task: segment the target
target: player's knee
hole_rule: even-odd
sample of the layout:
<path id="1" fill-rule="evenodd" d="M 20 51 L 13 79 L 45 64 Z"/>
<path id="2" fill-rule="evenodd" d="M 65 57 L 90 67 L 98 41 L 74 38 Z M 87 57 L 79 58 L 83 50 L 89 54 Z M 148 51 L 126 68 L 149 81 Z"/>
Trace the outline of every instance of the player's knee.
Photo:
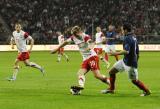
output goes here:
<path id="1" fill-rule="evenodd" d="M 96 79 L 100 79 L 100 75 L 99 74 L 95 74 L 94 76 Z"/>
<path id="2" fill-rule="evenodd" d="M 19 69 L 19 66 L 14 66 L 14 69 Z"/>

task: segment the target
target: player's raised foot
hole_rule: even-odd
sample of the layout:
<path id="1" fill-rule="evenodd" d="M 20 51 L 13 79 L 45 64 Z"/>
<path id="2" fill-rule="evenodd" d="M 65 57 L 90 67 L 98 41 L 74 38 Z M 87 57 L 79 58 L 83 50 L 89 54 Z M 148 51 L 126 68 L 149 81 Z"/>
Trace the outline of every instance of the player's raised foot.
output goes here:
<path id="1" fill-rule="evenodd" d="M 43 67 L 42 66 L 40 70 L 42 74 L 44 77 L 45 75 L 45 71 Z"/>
<path id="2" fill-rule="evenodd" d="M 12 77 L 11 77 L 6 80 L 10 81 L 15 81 L 16 79 Z"/>
<path id="3" fill-rule="evenodd" d="M 81 86 L 71 86 L 71 89 L 82 90 L 85 88 Z"/>
<path id="4" fill-rule="evenodd" d="M 152 93 L 149 91 L 145 92 L 144 92 L 139 96 L 148 96 Z"/>
<path id="5" fill-rule="evenodd" d="M 114 94 L 114 91 L 109 89 L 104 89 L 106 90 L 101 90 L 101 93 L 104 94 L 110 94 L 108 93 L 113 94 Z"/>

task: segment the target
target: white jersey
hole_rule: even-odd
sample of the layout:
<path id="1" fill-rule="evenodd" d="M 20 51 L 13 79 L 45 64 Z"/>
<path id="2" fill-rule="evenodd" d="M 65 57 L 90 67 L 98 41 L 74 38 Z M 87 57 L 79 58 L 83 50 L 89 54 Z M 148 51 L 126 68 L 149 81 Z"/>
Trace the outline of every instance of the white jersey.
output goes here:
<path id="1" fill-rule="evenodd" d="M 83 33 L 81 37 L 78 38 L 74 36 L 72 36 L 68 39 L 67 40 L 68 42 L 73 41 L 74 41 L 74 42 L 77 46 L 78 44 L 79 50 L 83 58 L 83 62 L 84 61 L 87 59 L 88 59 L 93 56 L 97 56 L 96 52 L 92 49 L 93 50 L 87 50 L 89 46 L 88 41 L 90 38 L 90 36 L 84 33 Z"/>
<path id="2" fill-rule="evenodd" d="M 96 46 L 95 48 L 102 48 L 102 44 L 98 44 L 102 42 L 102 38 L 103 34 L 102 32 L 97 32 L 95 36 L 96 37 L 96 41 L 95 41 L 97 45 Z"/>
<path id="3" fill-rule="evenodd" d="M 58 36 L 58 41 L 59 45 L 63 43 L 64 41 L 64 37 L 65 36 L 62 35 Z"/>
<path id="4" fill-rule="evenodd" d="M 27 48 L 26 41 L 30 39 L 32 39 L 32 37 L 28 35 L 29 34 L 21 30 L 20 32 L 14 31 L 13 34 L 13 38 L 12 36 L 11 40 L 14 40 L 16 44 L 17 48 L 19 52 L 27 52 L 28 51 Z"/>

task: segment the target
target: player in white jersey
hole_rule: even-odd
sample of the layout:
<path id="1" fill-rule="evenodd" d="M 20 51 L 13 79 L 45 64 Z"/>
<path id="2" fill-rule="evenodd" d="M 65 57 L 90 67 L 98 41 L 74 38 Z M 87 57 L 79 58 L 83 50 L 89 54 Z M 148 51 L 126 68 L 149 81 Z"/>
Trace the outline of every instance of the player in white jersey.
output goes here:
<path id="1" fill-rule="evenodd" d="M 57 62 L 60 62 L 61 60 L 61 58 L 63 55 L 68 63 L 69 59 L 68 57 L 64 52 L 64 48 L 63 47 L 58 50 L 58 55 Z M 63 43 L 64 41 L 64 37 L 61 32 L 56 32 L 58 36 L 58 41 L 59 45 Z"/>
<path id="2" fill-rule="evenodd" d="M 16 44 L 18 51 L 18 56 L 16 60 L 15 61 L 14 65 L 14 69 L 12 77 L 7 80 L 12 81 L 16 80 L 17 75 L 19 71 L 19 67 L 18 63 L 21 61 L 23 61 L 26 66 L 32 67 L 38 69 L 42 72 L 43 75 L 44 73 L 44 72 L 43 68 L 39 65 L 33 62 L 31 62 L 29 61 L 30 55 L 30 51 L 31 53 L 34 42 L 33 38 L 25 32 L 21 30 L 21 26 L 18 22 L 15 26 L 15 31 L 13 32 L 13 36 L 11 38 L 11 46 L 13 50 L 14 48 L 14 44 Z M 28 51 L 27 48 L 26 41 L 30 41 L 30 48 Z"/>
<path id="3" fill-rule="evenodd" d="M 77 45 L 78 45 L 79 49 L 80 52 L 83 58 L 83 61 L 81 67 L 78 72 L 78 81 L 79 85 L 77 86 L 73 86 L 70 88 L 76 90 L 80 90 L 84 89 L 85 79 L 85 74 L 90 70 L 92 71 L 95 77 L 96 78 L 107 84 L 108 84 L 108 78 L 101 74 L 99 68 L 99 60 L 97 55 L 95 51 L 93 50 L 94 44 L 91 40 L 89 36 L 89 35 L 86 34 L 82 32 L 81 28 L 78 26 L 76 26 L 72 28 L 71 33 L 73 34 L 70 38 L 65 41 L 57 48 L 51 51 L 51 53 L 55 53 L 62 47 L 63 47 L 72 41 Z"/>
<path id="4" fill-rule="evenodd" d="M 106 63 L 107 67 L 108 69 L 110 65 L 110 63 L 104 58 L 103 57 L 103 47 L 102 42 L 104 42 L 105 38 L 104 34 L 102 33 L 104 32 L 102 32 L 100 27 L 97 27 L 96 29 L 97 33 L 95 35 L 95 40 L 96 46 L 94 48 L 95 51 L 100 58 L 100 59 Z"/>

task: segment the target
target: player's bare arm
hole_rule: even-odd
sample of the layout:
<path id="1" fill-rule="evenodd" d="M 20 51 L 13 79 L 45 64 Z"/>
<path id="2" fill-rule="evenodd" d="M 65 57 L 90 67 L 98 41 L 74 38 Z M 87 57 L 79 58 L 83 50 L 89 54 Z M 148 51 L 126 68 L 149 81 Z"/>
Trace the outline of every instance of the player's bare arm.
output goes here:
<path id="1" fill-rule="evenodd" d="M 30 43 L 30 49 L 27 51 L 31 52 L 34 44 L 34 39 L 32 38 L 29 39 Z"/>
<path id="2" fill-rule="evenodd" d="M 52 50 L 51 53 L 52 54 L 56 53 L 58 50 L 68 44 L 69 42 L 67 40 L 65 41 L 61 44 L 55 49 Z"/>
<path id="3" fill-rule="evenodd" d="M 10 44 L 12 49 L 14 49 L 14 45 L 15 43 L 13 38 L 11 38 Z"/>
<path id="4" fill-rule="evenodd" d="M 110 54 L 109 52 L 110 56 L 122 55 L 130 53 L 128 52 L 130 51 L 123 50 L 122 51 L 116 52 L 112 52 L 111 50 Z"/>

